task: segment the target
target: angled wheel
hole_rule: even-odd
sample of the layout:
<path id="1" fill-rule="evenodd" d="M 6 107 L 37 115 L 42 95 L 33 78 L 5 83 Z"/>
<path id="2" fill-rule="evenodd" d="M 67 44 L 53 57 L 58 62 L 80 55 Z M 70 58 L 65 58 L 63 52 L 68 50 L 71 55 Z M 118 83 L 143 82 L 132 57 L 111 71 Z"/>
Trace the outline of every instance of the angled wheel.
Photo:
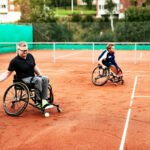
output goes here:
<path id="1" fill-rule="evenodd" d="M 28 104 L 29 100 L 29 91 L 26 85 L 22 83 L 18 82 L 16 83 L 15 83 L 9 86 L 5 92 L 3 98 L 3 107 L 6 114 L 12 116 L 17 116 L 21 115 L 26 108 Z"/>
<path id="2" fill-rule="evenodd" d="M 48 88 L 48 101 L 49 103 L 53 103 L 54 102 L 54 98 L 52 88 L 52 87 L 49 83 Z"/>
<path id="3" fill-rule="evenodd" d="M 101 86 L 107 83 L 108 79 L 108 77 L 106 73 L 106 69 L 105 71 L 101 66 L 98 66 L 93 70 L 92 75 L 92 83 L 97 86 Z"/>
<path id="4" fill-rule="evenodd" d="M 111 77 L 113 78 L 109 79 L 109 80 L 114 83 L 117 83 L 124 84 L 123 76 L 117 77 L 117 76 L 112 73 L 114 72 L 111 72 Z M 122 74 L 123 74 L 122 70 L 120 69 L 122 68 L 118 68 L 119 73 Z"/>

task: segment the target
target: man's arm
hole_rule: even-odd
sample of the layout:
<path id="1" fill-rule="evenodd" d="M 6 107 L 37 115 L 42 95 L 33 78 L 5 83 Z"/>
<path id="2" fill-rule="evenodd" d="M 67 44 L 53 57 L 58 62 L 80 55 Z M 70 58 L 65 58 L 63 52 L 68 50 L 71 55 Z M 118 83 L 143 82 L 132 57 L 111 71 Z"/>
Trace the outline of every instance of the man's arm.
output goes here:
<path id="1" fill-rule="evenodd" d="M 12 73 L 12 71 L 7 71 L 9 70 L 6 71 L 0 75 L 0 82 L 1 82 L 7 79 Z"/>
<path id="2" fill-rule="evenodd" d="M 98 64 L 99 64 L 104 68 L 107 66 L 103 66 L 105 65 L 101 62 L 107 58 L 107 51 L 106 50 L 102 52 L 102 53 L 98 58 Z"/>
<path id="3" fill-rule="evenodd" d="M 36 66 L 35 65 L 34 70 L 35 74 L 38 75 L 42 75 L 40 69 Z"/>

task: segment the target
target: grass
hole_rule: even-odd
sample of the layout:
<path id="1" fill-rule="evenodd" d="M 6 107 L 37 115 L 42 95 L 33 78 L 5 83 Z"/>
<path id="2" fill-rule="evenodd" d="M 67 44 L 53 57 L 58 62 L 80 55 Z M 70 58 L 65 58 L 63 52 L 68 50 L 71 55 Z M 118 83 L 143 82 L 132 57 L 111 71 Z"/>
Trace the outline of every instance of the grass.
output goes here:
<path id="1" fill-rule="evenodd" d="M 93 10 L 86 9 L 85 7 L 74 7 L 73 11 L 72 12 L 71 8 L 65 8 L 67 9 L 61 8 L 56 8 L 56 9 L 55 13 L 57 17 L 63 17 L 74 14 L 89 15 L 95 15 L 96 14 L 96 10 L 91 9 Z"/>

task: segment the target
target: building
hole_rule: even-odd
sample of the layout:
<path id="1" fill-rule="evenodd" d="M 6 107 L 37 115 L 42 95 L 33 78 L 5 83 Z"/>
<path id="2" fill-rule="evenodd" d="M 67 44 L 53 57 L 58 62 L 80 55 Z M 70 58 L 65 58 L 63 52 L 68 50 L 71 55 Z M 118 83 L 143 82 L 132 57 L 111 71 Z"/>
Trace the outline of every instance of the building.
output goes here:
<path id="1" fill-rule="evenodd" d="M 0 23 L 6 23 L 15 22 L 19 20 L 20 20 L 21 14 L 19 5 L 15 5 L 14 2 L 14 0 L 0 0 Z"/>
<path id="2" fill-rule="evenodd" d="M 114 16 L 117 16 L 120 20 L 120 18 L 124 18 L 125 10 L 130 6 L 135 4 L 131 4 L 131 0 L 112 0 L 115 4 L 116 2 L 116 6 L 113 12 Z M 96 9 L 97 11 L 96 16 L 100 18 L 104 16 L 108 13 L 108 10 L 106 8 L 106 0 L 96 0 Z M 146 0 L 137 0 L 137 3 L 135 5 L 139 6 L 143 6 L 145 4 Z"/>
<path id="3" fill-rule="evenodd" d="M 86 5 L 85 1 L 84 3 L 83 1 L 84 0 L 77 0 L 77 5 Z M 93 5 L 96 5 L 96 0 L 93 0 Z"/>

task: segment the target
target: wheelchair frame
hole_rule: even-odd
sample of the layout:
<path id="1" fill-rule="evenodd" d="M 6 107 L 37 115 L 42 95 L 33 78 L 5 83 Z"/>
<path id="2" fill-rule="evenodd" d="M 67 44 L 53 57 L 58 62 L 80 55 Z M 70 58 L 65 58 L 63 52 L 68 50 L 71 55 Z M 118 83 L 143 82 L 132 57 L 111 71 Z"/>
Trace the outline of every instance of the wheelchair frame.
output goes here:
<path id="1" fill-rule="evenodd" d="M 113 74 L 110 70 L 111 69 L 107 68 L 103 69 L 101 65 L 99 65 L 95 67 L 92 73 L 92 83 L 97 86 L 101 86 L 105 84 L 109 81 L 110 81 L 115 84 L 120 83 L 120 84 L 124 84 L 124 82 L 123 77 L 118 77 Z M 122 71 L 119 67 L 121 74 L 122 72 Z"/>
<path id="2" fill-rule="evenodd" d="M 34 88 L 33 85 L 30 84 L 30 85 L 27 84 L 22 81 L 20 82 L 16 82 L 14 81 L 6 90 L 3 97 L 3 107 L 6 114 L 10 116 L 18 116 L 22 114 L 25 110 L 28 105 L 28 104 L 38 109 L 43 113 L 45 113 L 45 109 L 44 108 L 40 108 L 35 105 L 36 101 L 36 90 L 38 90 Z M 62 112 L 59 106 L 60 105 L 54 104 L 54 98 L 52 88 L 50 84 L 48 86 L 48 99 L 47 99 L 49 103 L 55 107 L 56 107 L 58 112 Z M 31 102 L 29 101 L 30 99 L 32 100 Z"/>

